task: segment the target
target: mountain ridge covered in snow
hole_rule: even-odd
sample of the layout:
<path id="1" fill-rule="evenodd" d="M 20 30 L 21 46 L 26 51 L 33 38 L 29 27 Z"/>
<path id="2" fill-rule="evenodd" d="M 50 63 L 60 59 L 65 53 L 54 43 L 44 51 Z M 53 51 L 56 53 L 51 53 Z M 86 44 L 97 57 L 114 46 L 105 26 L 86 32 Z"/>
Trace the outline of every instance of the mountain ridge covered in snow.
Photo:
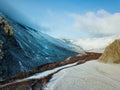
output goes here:
<path id="1" fill-rule="evenodd" d="M 59 39 L 65 42 L 66 43 L 71 43 L 75 45 L 80 46 L 86 51 L 102 52 L 104 51 L 105 47 L 111 43 L 115 40 L 120 38 L 120 36 L 118 35 L 112 35 L 114 36 L 110 36 L 98 38 L 88 38 L 74 39 Z"/>

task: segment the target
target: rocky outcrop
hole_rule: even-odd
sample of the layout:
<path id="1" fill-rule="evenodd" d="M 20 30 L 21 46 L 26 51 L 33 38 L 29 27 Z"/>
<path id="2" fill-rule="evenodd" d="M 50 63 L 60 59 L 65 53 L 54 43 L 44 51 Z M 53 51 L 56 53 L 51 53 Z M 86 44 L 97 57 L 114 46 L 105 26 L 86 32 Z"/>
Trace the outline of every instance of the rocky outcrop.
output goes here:
<path id="1" fill-rule="evenodd" d="M 110 45 L 106 47 L 104 52 L 100 58 L 99 57 L 98 61 L 106 63 L 116 63 L 116 64 L 120 63 L 120 39 L 116 40 L 110 44 Z"/>
<path id="2" fill-rule="evenodd" d="M 4 55 L 3 48 L 3 43 L 0 39 L 0 75 L 3 74 L 4 70 L 3 72 L 3 69 L 2 63 Z"/>
<path id="3" fill-rule="evenodd" d="M 10 68 L 10 64 L 13 63 L 14 58 L 12 57 L 11 53 L 10 49 L 11 50 L 17 47 L 18 48 L 19 48 L 18 44 L 15 38 L 14 37 L 14 33 L 12 28 L 6 20 L 0 16 L 0 80 L 2 80 L 2 79 L 7 77 L 14 73 L 15 72 L 13 72 L 9 69 L 13 69 L 12 68 L 11 66 Z M 14 64 L 11 65 L 12 66 L 17 68 L 18 67 Z M 15 61 L 14 63 L 16 63 Z"/>
<path id="4" fill-rule="evenodd" d="M 0 15 L 0 27 L 2 31 L 3 29 L 4 33 L 5 34 L 6 34 L 10 36 L 13 36 L 14 32 L 13 33 L 13 28 L 9 25 L 7 21 L 5 21 Z"/>
<path id="5" fill-rule="evenodd" d="M 84 63 L 87 61 L 92 60 L 98 59 L 101 55 L 101 53 L 87 52 L 85 52 L 87 53 L 83 55 L 79 55 L 72 57 L 71 57 L 63 61 L 56 62 L 54 63 L 44 65 L 34 69 L 32 71 L 28 72 L 21 73 L 14 76 L 5 80 L 6 81 L 2 81 L 0 82 L 2 86 L 1 85 L 1 90 L 12 90 L 14 87 L 14 90 L 26 90 L 30 89 L 35 90 L 43 90 L 43 88 L 47 82 L 51 79 L 52 75 L 58 72 L 59 71 L 61 70 L 55 71 L 57 72 L 52 73 L 49 75 L 40 79 L 32 79 L 20 82 L 15 82 L 29 76 L 39 72 L 39 73 L 43 71 L 54 69 L 54 68 L 62 66 L 68 64 L 76 62 L 78 62 L 76 65 Z"/>
<path id="6" fill-rule="evenodd" d="M 3 58 L 4 54 L 2 50 L 3 48 L 3 43 L 0 39 L 0 63 Z"/>

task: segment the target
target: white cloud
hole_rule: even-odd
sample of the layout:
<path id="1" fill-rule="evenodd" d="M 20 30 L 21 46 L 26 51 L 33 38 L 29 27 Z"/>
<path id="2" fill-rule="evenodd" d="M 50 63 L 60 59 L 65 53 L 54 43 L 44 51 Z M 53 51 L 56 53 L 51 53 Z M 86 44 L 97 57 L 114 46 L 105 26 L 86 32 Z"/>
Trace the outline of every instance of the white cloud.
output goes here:
<path id="1" fill-rule="evenodd" d="M 116 35 L 120 34 L 120 13 L 114 13 L 112 14 L 104 10 L 99 10 L 96 12 L 88 12 L 84 15 L 76 14 L 72 13 L 68 15 L 74 20 L 73 29 L 80 31 L 84 31 L 83 30 L 88 33 L 95 35 L 111 35 L 118 34 Z"/>

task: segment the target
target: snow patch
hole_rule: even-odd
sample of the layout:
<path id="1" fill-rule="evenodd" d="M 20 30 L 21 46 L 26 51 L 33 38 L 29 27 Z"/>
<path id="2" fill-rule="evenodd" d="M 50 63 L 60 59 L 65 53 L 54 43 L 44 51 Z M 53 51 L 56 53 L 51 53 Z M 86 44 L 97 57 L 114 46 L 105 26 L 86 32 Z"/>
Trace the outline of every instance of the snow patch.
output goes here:
<path id="1" fill-rule="evenodd" d="M 26 71 L 27 70 L 23 65 L 21 61 L 19 61 L 19 63 L 21 71 Z"/>
<path id="2" fill-rule="evenodd" d="M 70 64 L 63 66 L 50 70 L 45 71 L 41 73 L 38 73 L 34 75 L 27 78 L 25 79 L 36 79 L 41 78 L 46 76 L 59 70 L 65 68 L 76 65 L 78 63 L 76 62 L 72 64 Z"/>
<path id="3" fill-rule="evenodd" d="M 53 76 L 53 77 L 47 85 L 45 89 L 43 90 L 119 90 L 120 88 L 120 72 L 119 67 L 120 69 L 120 64 L 109 64 L 99 63 L 98 61 L 92 60 L 94 61 L 85 62 L 87 63 L 76 66 L 65 69 L 59 72 Z"/>

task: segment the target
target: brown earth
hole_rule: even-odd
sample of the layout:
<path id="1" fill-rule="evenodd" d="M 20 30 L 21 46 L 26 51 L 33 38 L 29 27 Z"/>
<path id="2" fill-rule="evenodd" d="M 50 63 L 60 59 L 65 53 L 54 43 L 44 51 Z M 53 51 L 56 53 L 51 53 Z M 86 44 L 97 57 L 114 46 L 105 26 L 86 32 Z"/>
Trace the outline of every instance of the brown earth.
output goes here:
<path id="1" fill-rule="evenodd" d="M 110 44 L 110 45 L 106 47 L 104 52 L 101 57 L 100 57 L 98 61 L 106 63 L 116 63 L 116 64 L 120 63 L 120 40 L 118 40 L 120 39 L 116 40 Z"/>
<path id="2" fill-rule="evenodd" d="M 1 84 L 0 89 L 3 90 L 31 90 L 29 89 L 34 90 L 43 90 L 42 88 L 46 85 L 47 81 L 48 83 L 49 81 L 53 75 L 59 71 L 60 71 L 60 70 L 42 78 L 38 79 L 31 79 L 19 82 L 16 81 L 32 75 L 36 73 L 41 72 L 48 70 L 54 69 L 54 68 L 62 66 L 68 64 L 76 62 L 79 62 L 76 65 L 84 63 L 87 61 L 92 60 L 98 59 L 101 55 L 101 53 L 87 52 L 85 52 L 87 53 L 83 55 L 79 55 L 66 59 L 67 60 L 57 62 L 44 65 L 43 65 L 32 70 L 32 71 L 20 73 L 12 77 L 0 82 Z"/>

